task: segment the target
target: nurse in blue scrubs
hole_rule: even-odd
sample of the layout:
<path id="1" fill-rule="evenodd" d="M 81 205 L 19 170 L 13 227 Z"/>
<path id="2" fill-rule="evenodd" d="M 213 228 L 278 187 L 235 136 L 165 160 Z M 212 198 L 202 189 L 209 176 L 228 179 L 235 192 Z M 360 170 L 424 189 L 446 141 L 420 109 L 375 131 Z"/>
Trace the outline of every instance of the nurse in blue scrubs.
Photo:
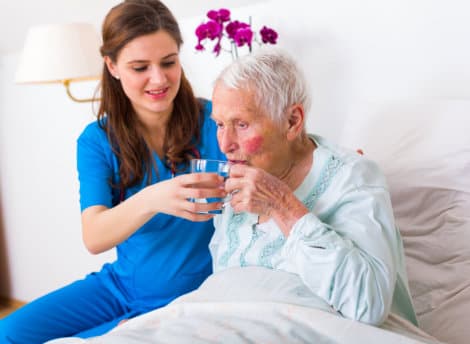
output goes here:
<path id="1" fill-rule="evenodd" d="M 101 99 L 97 120 L 86 127 L 77 141 L 77 165 L 79 178 L 83 239 L 88 250 L 94 255 L 116 247 L 117 259 L 82 279 L 33 301 L 0 322 L 0 343 L 41 343 L 54 338 L 68 336 L 88 337 L 102 334 L 113 328 L 123 319 L 127 319 L 165 305 L 178 296 L 197 288 L 212 271 L 208 244 L 213 233 L 212 215 L 200 214 L 221 207 L 219 203 L 201 204 L 188 201 L 193 197 L 225 197 L 221 177 L 213 174 L 188 174 L 189 159 L 196 157 L 226 159 L 217 144 L 215 123 L 210 119 L 211 103 L 195 97 L 180 63 L 179 54 L 182 38 L 177 22 L 167 7 L 158 0 L 132 0 L 123 2 L 111 9 L 103 23 L 101 53 L 104 59 L 101 87 Z M 191 185 L 202 181 L 211 189 L 195 189 Z"/>

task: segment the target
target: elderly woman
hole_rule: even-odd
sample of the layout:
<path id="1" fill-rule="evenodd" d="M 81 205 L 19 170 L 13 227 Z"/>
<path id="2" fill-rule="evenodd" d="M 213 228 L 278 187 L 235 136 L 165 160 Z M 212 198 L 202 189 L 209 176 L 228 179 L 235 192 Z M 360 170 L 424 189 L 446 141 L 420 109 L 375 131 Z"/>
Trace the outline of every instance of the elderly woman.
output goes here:
<path id="1" fill-rule="evenodd" d="M 382 324 L 390 310 L 417 324 L 408 289 L 401 238 L 394 221 L 390 198 L 385 179 L 375 163 L 354 152 L 339 147 L 316 135 L 307 134 L 305 126 L 309 103 L 309 96 L 304 78 L 298 66 L 286 53 L 278 49 L 260 49 L 257 53 L 243 57 L 226 68 L 217 78 L 213 94 L 213 118 L 217 125 L 217 137 L 221 149 L 233 165 L 224 189 L 233 195 L 224 212 L 215 219 L 216 230 L 210 245 L 215 272 L 232 267 L 257 266 L 282 270 L 299 275 L 305 285 L 343 316 L 372 324 Z"/>

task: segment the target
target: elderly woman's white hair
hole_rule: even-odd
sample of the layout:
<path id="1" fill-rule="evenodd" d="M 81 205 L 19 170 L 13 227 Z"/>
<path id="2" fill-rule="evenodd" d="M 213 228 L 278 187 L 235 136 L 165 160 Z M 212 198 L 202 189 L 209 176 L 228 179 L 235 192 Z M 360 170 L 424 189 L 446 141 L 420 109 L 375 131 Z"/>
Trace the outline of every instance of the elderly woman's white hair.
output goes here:
<path id="1" fill-rule="evenodd" d="M 252 54 L 247 55 L 240 58 L 224 69 L 216 79 L 215 84 L 222 83 L 227 87 L 240 90 L 243 89 L 253 92 L 256 105 L 267 113 L 275 122 L 280 123 L 281 119 L 288 107 L 294 104 L 302 104 L 306 115 L 308 113 L 310 105 L 310 99 L 308 87 L 303 73 L 298 65 L 286 51 L 276 47 L 262 47 Z"/>

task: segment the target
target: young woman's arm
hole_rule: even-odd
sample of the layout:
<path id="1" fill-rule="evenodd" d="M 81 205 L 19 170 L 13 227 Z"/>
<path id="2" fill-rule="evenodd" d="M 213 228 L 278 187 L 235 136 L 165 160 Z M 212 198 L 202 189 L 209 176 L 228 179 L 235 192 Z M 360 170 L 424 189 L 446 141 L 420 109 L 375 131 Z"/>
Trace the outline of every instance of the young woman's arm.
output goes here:
<path id="1" fill-rule="evenodd" d="M 101 205 L 90 206 L 82 212 L 82 232 L 85 245 L 91 253 L 98 254 L 114 247 L 125 240 L 149 220 L 158 213 L 164 213 L 184 218 L 193 221 L 207 221 L 214 215 L 200 213 L 218 209 L 223 205 L 219 202 L 209 203 L 195 203 L 188 200 L 190 198 L 205 198 L 214 197 L 223 198 L 226 194 L 222 187 L 223 183 L 223 177 L 210 173 L 185 174 L 149 186 L 112 208 Z M 194 188 L 193 185 L 204 183 L 204 188 Z"/>

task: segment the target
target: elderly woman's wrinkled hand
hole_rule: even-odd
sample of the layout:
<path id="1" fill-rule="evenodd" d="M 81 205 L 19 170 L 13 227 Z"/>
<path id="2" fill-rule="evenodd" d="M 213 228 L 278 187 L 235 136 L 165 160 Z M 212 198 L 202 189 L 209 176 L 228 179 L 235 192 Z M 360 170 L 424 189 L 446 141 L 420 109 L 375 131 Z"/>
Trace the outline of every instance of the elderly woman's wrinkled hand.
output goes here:
<path id="1" fill-rule="evenodd" d="M 235 212 L 242 212 L 246 211 L 260 215 L 271 216 L 277 211 L 282 208 L 287 194 L 293 193 L 288 186 L 282 181 L 276 177 L 261 169 L 241 164 L 231 166 L 230 175 L 225 184 L 225 190 L 233 195 L 230 203 Z"/>

